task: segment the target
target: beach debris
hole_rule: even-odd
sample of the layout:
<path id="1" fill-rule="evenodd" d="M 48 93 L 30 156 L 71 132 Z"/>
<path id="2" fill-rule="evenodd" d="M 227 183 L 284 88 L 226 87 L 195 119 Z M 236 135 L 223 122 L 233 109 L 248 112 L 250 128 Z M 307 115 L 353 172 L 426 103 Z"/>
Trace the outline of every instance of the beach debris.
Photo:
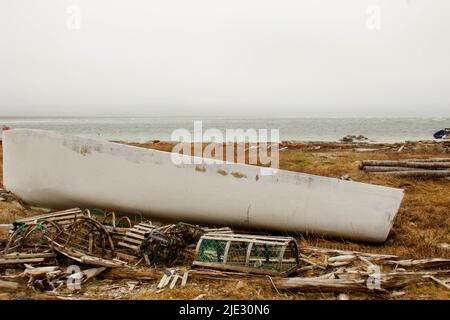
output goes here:
<path id="1" fill-rule="evenodd" d="M 263 236 L 244 234 L 218 234 L 210 233 L 201 237 L 197 245 L 196 252 L 196 257 L 193 263 L 193 267 L 197 267 L 253 273 L 278 276 L 286 276 L 291 273 L 298 267 L 299 261 L 299 255 L 297 245 L 293 238 L 288 237 Z"/>
<path id="2" fill-rule="evenodd" d="M 359 136 L 353 135 L 347 135 L 340 139 L 341 142 L 350 143 L 351 143 L 355 141 L 364 141 L 369 139 L 363 135 L 357 135 Z"/>
<path id="3" fill-rule="evenodd" d="M 395 160 L 363 160 L 359 168 L 365 172 L 380 175 L 389 175 L 399 177 L 430 178 L 446 178 L 450 177 L 450 158 L 433 158 L 429 159 L 417 159 Z"/>
<path id="4" fill-rule="evenodd" d="M 71 209 L 17 221 L 4 227 L 4 232 L 8 237 L 6 244 L 0 255 L 0 270 L 21 270 L 13 275 L 10 271 L 0 274 L 0 288 L 7 290 L 26 288 L 63 298 L 63 288 L 68 287 L 74 295 L 79 292 L 79 284 L 84 284 L 95 278 L 116 281 L 129 280 L 123 288 L 123 293 L 131 291 L 142 282 L 155 282 L 156 292 L 194 286 L 197 280 L 209 281 L 214 280 L 234 281 L 237 289 L 250 282 L 259 284 L 268 283 L 277 291 L 333 292 L 340 293 L 339 299 L 349 299 L 350 292 L 363 292 L 371 294 L 386 294 L 395 298 L 400 290 L 411 284 L 427 282 L 434 283 L 445 290 L 449 287 L 450 258 L 407 259 L 394 255 L 304 246 L 298 247 L 293 238 L 245 234 L 237 234 L 227 227 L 216 228 L 199 226 L 183 223 L 156 225 L 148 221 L 133 224 L 129 218 L 118 218 L 113 212 L 106 212 L 102 219 L 91 213 L 95 210 Z M 84 268 L 70 272 L 64 267 L 74 263 Z M 137 247 L 122 246 L 121 241 Z M 139 243 L 128 241 L 135 238 Z M 145 263 L 139 267 L 138 260 Z"/>

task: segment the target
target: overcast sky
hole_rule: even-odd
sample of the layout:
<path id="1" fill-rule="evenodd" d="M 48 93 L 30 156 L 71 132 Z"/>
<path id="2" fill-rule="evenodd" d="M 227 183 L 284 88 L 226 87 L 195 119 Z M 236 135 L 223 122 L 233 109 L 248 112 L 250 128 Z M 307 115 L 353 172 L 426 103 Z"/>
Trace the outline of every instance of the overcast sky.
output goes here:
<path id="1" fill-rule="evenodd" d="M 450 0 L 210 0 L 0 0 L 0 116 L 84 116 L 193 115 L 276 116 L 387 116 L 450 116 Z"/>

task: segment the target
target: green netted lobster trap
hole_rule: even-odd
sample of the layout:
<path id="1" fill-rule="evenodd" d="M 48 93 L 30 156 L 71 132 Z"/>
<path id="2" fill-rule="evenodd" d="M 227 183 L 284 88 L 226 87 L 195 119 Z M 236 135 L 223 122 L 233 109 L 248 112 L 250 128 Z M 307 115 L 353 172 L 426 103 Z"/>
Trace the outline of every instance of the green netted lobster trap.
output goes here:
<path id="1" fill-rule="evenodd" d="M 224 270 L 273 275 L 286 275 L 294 271 L 297 267 L 299 263 L 299 255 L 297 245 L 294 239 L 290 237 L 281 237 L 250 235 L 231 234 L 206 234 L 201 237 L 197 245 L 196 252 L 196 257 L 192 266 Z"/>

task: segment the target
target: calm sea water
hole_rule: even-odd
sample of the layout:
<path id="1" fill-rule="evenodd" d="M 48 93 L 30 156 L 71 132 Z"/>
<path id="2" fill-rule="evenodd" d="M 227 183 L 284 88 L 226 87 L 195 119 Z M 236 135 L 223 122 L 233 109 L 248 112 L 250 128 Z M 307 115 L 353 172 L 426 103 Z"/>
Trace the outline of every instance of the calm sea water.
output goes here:
<path id="1" fill-rule="evenodd" d="M 170 140 L 172 132 L 176 129 L 183 128 L 193 132 L 193 120 L 203 120 L 203 129 L 216 128 L 225 133 L 225 129 L 279 129 L 281 140 L 316 141 L 336 141 L 347 135 L 363 135 L 373 142 L 395 142 L 433 139 L 433 133 L 446 127 L 450 127 L 450 118 L 431 118 L 427 119 L 407 118 L 384 119 L 380 118 L 246 118 L 214 118 L 162 117 L 139 117 L 134 118 L 0 118 L 0 125 L 8 125 L 14 128 L 23 128 L 44 129 L 99 139 L 144 142 L 155 139 Z"/>

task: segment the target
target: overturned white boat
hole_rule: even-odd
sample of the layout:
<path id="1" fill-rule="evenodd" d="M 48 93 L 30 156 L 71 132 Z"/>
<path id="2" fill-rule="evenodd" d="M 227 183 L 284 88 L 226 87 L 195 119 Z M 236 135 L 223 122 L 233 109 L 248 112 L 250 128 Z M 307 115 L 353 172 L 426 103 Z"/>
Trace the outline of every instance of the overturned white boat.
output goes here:
<path id="1" fill-rule="evenodd" d="M 200 171 L 196 165 L 176 165 L 172 162 L 170 153 L 72 136 L 41 130 L 14 129 L 3 132 L 3 185 L 30 204 L 59 208 L 68 208 L 73 206 L 106 208 L 128 212 L 140 213 L 152 217 L 209 224 L 241 226 L 258 229 L 269 229 L 287 232 L 309 232 L 338 237 L 378 242 L 384 241 L 387 237 L 403 197 L 403 190 L 281 170 L 272 175 L 260 175 L 260 167 L 233 163 L 225 163 L 204 165 Z"/>

